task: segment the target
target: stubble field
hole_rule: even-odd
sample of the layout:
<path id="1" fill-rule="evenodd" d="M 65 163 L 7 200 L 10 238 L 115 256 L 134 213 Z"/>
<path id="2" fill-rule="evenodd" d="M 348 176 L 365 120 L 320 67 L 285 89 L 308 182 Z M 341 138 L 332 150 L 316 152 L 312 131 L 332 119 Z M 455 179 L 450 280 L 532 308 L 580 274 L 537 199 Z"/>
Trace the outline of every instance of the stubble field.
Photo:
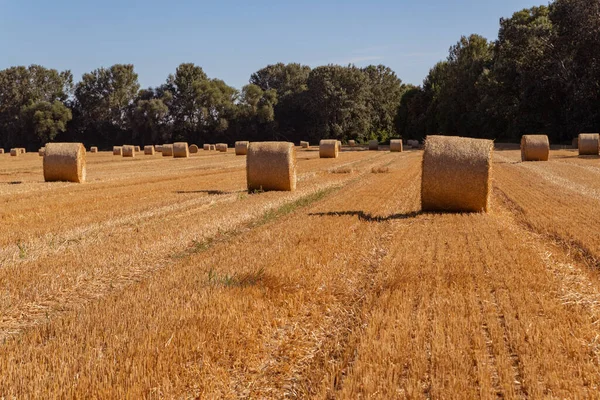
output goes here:
<path id="1" fill-rule="evenodd" d="M 597 398 L 600 381 L 600 212 L 600 158 L 577 157 L 576 150 L 554 150 L 548 163 L 522 163 L 517 150 L 497 150 L 494 156 L 491 214 L 440 214 L 420 212 L 421 151 L 343 151 L 338 159 L 318 159 L 318 151 L 298 150 L 298 189 L 294 192 L 246 193 L 245 157 L 204 151 L 185 160 L 141 155 L 129 160 L 107 153 L 87 154 L 88 184 L 44 183 L 41 158 L 36 153 L 17 157 L 0 154 L 0 398 L 318 398 L 322 399 L 393 398 Z"/>

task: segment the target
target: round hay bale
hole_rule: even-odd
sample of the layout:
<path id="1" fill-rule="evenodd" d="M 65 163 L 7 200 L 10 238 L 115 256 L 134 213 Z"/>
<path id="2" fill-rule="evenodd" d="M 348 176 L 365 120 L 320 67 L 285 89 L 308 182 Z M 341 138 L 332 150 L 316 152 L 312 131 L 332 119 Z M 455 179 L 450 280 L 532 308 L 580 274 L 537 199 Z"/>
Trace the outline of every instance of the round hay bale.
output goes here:
<path id="1" fill-rule="evenodd" d="M 579 155 L 599 155 L 600 141 L 600 134 L 590 133 L 583 133 L 579 135 L 578 142 Z"/>
<path id="2" fill-rule="evenodd" d="M 21 153 L 19 149 L 18 148 L 14 148 L 10 150 L 10 155 L 14 157 L 16 157 L 20 156 Z"/>
<path id="3" fill-rule="evenodd" d="M 307 141 L 301 141 L 300 144 L 301 148 L 305 149 L 309 149 L 310 147 L 310 143 Z"/>
<path id="4" fill-rule="evenodd" d="M 325 139 L 320 141 L 319 146 L 319 158 L 337 158 L 339 154 L 339 146 L 337 140 L 331 140 Z"/>
<path id="5" fill-rule="evenodd" d="M 38 155 L 40 156 L 44 156 L 45 152 L 45 148 L 43 147 L 38 150 Z"/>
<path id="6" fill-rule="evenodd" d="M 5 150 L 2 148 L 0 148 L 0 154 L 5 154 Z"/>
<path id="7" fill-rule="evenodd" d="M 94 146 L 93 145 L 90 149 L 90 153 L 98 153 L 98 147 Z"/>
<path id="8" fill-rule="evenodd" d="M 82 143 L 47 143 L 45 149 L 45 153 L 43 163 L 44 178 L 46 182 L 55 181 L 66 181 L 80 183 L 84 183 L 86 179 L 86 150 Z"/>
<path id="9" fill-rule="evenodd" d="M 155 149 L 153 145 L 147 145 L 145 146 L 144 147 L 144 154 L 147 155 L 155 155 Z"/>
<path id="10" fill-rule="evenodd" d="M 403 144 L 401 139 L 392 139 L 390 142 L 390 151 L 393 152 L 402 152 L 403 150 Z"/>
<path id="11" fill-rule="evenodd" d="M 249 191 L 256 190 L 294 191 L 296 188 L 296 151 L 293 143 L 285 142 L 253 142 L 249 144 L 247 156 L 247 185 Z"/>
<path id="12" fill-rule="evenodd" d="M 369 150 L 373 151 L 377 151 L 379 146 L 379 144 L 377 140 L 370 140 L 369 143 Z"/>
<path id="13" fill-rule="evenodd" d="M 113 149 L 113 155 L 118 156 L 122 156 L 122 147 L 120 146 L 114 146 Z"/>
<path id="14" fill-rule="evenodd" d="M 141 152 L 141 150 L 140 146 L 134 146 L 135 152 Z"/>
<path id="15" fill-rule="evenodd" d="M 521 141 L 521 151 L 522 161 L 548 161 L 550 148 L 548 136 L 544 135 L 523 135 Z"/>
<path id="16" fill-rule="evenodd" d="M 188 143 L 186 142 L 177 142 L 173 144 L 173 154 L 174 158 L 188 158 L 190 153 L 189 150 Z"/>
<path id="17" fill-rule="evenodd" d="M 155 147 L 155 151 L 158 152 L 162 152 L 162 145 L 156 145 Z"/>
<path id="18" fill-rule="evenodd" d="M 228 145 L 225 143 L 220 143 L 216 144 L 216 150 L 222 152 L 227 152 L 228 150 Z"/>
<path id="19" fill-rule="evenodd" d="M 492 164 L 493 142 L 490 140 L 440 136 L 427 136 L 425 143 L 422 165 L 421 202 L 423 211 L 482 212 L 486 212 L 490 209 L 491 172 Z"/>
<path id="20" fill-rule="evenodd" d="M 203 146 L 203 150 L 206 151 L 210 151 L 210 144 L 204 144 Z"/>
<path id="21" fill-rule="evenodd" d="M 249 143 L 249 141 L 236 141 L 235 144 L 235 154 L 238 155 L 247 155 Z"/>
<path id="22" fill-rule="evenodd" d="M 195 144 L 193 144 L 189 146 L 189 152 L 190 154 L 194 154 L 198 153 L 199 149 L 197 145 Z"/>
<path id="23" fill-rule="evenodd" d="M 130 158 L 131 157 L 135 157 L 136 153 L 135 150 L 135 146 L 131 145 L 126 145 L 122 146 L 122 156 Z"/>
<path id="24" fill-rule="evenodd" d="M 162 153 L 163 157 L 173 157 L 173 144 L 166 144 L 162 145 Z"/>
<path id="25" fill-rule="evenodd" d="M 214 151 L 216 151 L 216 145 L 209 145 L 209 150 Z"/>
<path id="26" fill-rule="evenodd" d="M 354 140 L 350 140 L 349 139 L 348 144 L 351 147 L 355 147 L 356 145 L 356 141 Z"/>
<path id="27" fill-rule="evenodd" d="M 26 149 L 24 148 L 19 148 L 19 149 L 21 153 L 22 154 L 26 154 Z"/>

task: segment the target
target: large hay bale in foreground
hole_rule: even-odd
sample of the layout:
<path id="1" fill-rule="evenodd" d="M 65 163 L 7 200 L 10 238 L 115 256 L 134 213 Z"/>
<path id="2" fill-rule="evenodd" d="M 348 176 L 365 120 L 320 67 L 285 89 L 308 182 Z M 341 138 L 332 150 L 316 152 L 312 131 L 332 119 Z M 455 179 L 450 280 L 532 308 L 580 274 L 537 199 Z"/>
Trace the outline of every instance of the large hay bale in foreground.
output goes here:
<path id="1" fill-rule="evenodd" d="M 147 155 L 155 155 L 155 149 L 153 145 L 147 145 L 145 146 L 144 147 L 144 154 Z"/>
<path id="2" fill-rule="evenodd" d="M 493 141 L 490 140 L 440 136 L 427 136 L 425 143 L 425 149 L 422 164 L 421 202 L 423 211 L 482 212 L 487 212 L 490 206 L 491 172 L 492 163 Z"/>
<path id="3" fill-rule="evenodd" d="M 301 141 L 300 144 L 301 148 L 306 149 L 310 148 L 310 143 L 307 141 Z"/>
<path id="4" fill-rule="evenodd" d="M 583 133 L 579 135 L 578 142 L 579 155 L 599 155 L 600 143 L 600 134 L 594 133 Z"/>
<path id="5" fill-rule="evenodd" d="M 90 149 L 90 153 L 98 153 L 98 147 L 94 146 L 93 145 Z"/>
<path id="6" fill-rule="evenodd" d="M 337 158 L 339 154 L 339 146 L 337 140 L 332 140 L 324 139 L 320 141 L 319 148 L 319 158 Z"/>
<path id="7" fill-rule="evenodd" d="M 523 135 L 521 141 L 521 151 L 522 161 L 548 161 L 549 156 L 550 146 L 548 136 L 544 135 Z"/>
<path id="8" fill-rule="evenodd" d="M 122 147 L 122 156 L 125 157 L 135 157 L 136 153 L 135 151 L 135 147 L 131 145 L 125 145 L 123 146 Z"/>
<path id="9" fill-rule="evenodd" d="M 199 149 L 197 145 L 195 144 L 193 144 L 189 146 L 189 152 L 190 154 L 194 154 L 198 153 Z"/>
<path id="10" fill-rule="evenodd" d="M 253 142 L 249 144 L 247 158 L 247 185 L 249 191 L 256 190 L 265 190 L 294 191 L 296 188 L 296 151 L 293 143 L 285 142 Z"/>
<path id="11" fill-rule="evenodd" d="M 10 155 L 14 157 L 16 157 L 20 156 L 21 153 L 19 149 L 18 148 L 14 148 L 10 150 Z"/>
<path id="12" fill-rule="evenodd" d="M 174 158 L 188 158 L 190 153 L 189 150 L 188 143 L 186 142 L 177 142 L 173 144 L 173 154 Z"/>
<path id="13" fill-rule="evenodd" d="M 162 153 L 163 157 L 173 157 L 173 144 L 163 144 L 162 147 Z"/>
<path id="14" fill-rule="evenodd" d="M 228 150 L 228 144 L 224 143 L 220 143 L 216 144 L 216 150 L 222 152 L 227 152 Z"/>
<path id="15" fill-rule="evenodd" d="M 235 154 L 238 155 L 247 155 L 249 143 L 249 141 L 236 141 L 235 144 Z"/>
<path id="16" fill-rule="evenodd" d="M 140 146 L 134 146 L 135 153 L 136 152 L 141 152 L 141 150 Z"/>
<path id="17" fill-rule="evenodd" d="M 122 154 L 122 147 L 120 146 L 114 146 L 113 149 L 113 155 L 117 156 L 121 156 Z"/>
<path id="18" fill-rule="evenodd" d="M 401 139 L 392 139 L 390 142 L 390 151 L 393 152 L 402 152 L 403 150 L 403 144 Z"/>
<path id="19" fill-rule="evenodd" d="M 55 181 L 66 181 L 80 183 L 86 182 L 86 150 L 82 143 L 47 143 L 45 147 L 45 153 L 43 163 L 44 178 L 46 182 Z"/>
<path id="20" fill-rule="evenodd" d="M 370 140 L 369 143 L 369 150 L 373 151 L 377 151 L 379 147 L 379 144 L 377 140 Z"/>
<path id="21" fill-rule="evenodd" d="M 351 147 L 355 147 L 356 145 L 356 141 L 354 140 L 350 140 L 349 139 L 348 144 Z"/>

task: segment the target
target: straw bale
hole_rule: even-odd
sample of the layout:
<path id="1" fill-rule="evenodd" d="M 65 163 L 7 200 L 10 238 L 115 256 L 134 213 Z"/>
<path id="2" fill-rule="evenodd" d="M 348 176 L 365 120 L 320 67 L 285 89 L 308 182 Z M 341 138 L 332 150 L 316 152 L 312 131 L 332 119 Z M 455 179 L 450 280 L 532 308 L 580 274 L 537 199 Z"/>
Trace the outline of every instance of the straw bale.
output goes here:
<path id="1" fill-rule="evenodd" d="M 579 155 L 599 155 L 600 141 L 600 134 L 594 133 L 583 133 L 579 135 L 578 142 Z"/>
<path id="2" fill-rule="evenodd" d="M 337 158 L 339 154 L 339 146 L 337 140 L 332 140 L 324 139 L 320 141 L 319 148 L 319 158 Z"/>
<path id="3" fill-rule="evenodd" d="M 98 147 L 94 146 L 93 145 L 90 149 L 90 153 L 97 153 L 98 151 Z"/>
<path id="4" fill-rule="evenodd" d="M 135 147 L 132 145 L 123 145 L 122 148 L 122 156 L 125 157 L 129 158 L 131 157 L 135 157 L 136 153 L 135 151 Z"/>
<path id="5" fill-rule="evenodd" d="M 377 140 L 370 140 L 369 143 L 369 150 L 378 150 L 379 144 Z"/>
<path id="6" fill-rule="evenodd" d="M 188 143 L 186 142 L 177 142 L 173 144 L 173 154 L 174 158 L 188 158 L 190 153 L 189 150 Z"/>
<path id="7" fill-rule="evenodd" d="M 120 146 L 114 146 L 113 149 L 113 155 L 120 156 L 123 154 L 122 147 Z"/>
<path id="8" fill-rule="evenodd" d="M 195 144 L 193 144 L 189 146 L 189 152 L 190 154 L 194 154 L 198 153 L 199 149 L 197 145 Z"/>
<path id="9" fill-rule="evenodd" d="M 310 147 L 310 143 L 307 141 L 301 141 L 300 144 L 301 147 L 305 149 L 311 148 Z"/>
<path id="10" fill-rule="evenodd" d="M 235 144 L 235 154 L 238 155 L 247 155 L 249 143 L 249 141 L 236 141 Z"/>
<path id="11" fill-rule="evenodd" d="M 296 188 L 296 151 L 293 143 L 285 142 L 253 142 L 249 144 L 247 158 L 247 185 L 249 191 L 256 190 L 265 190 L 294 191 Z"/>
<path id="12" fill-rule="evenodd" d="M 403 150 L 403 144 L 401 139 L 392 139 L 390 142 L 390 151 L 393 152 L 402 152 Z"/>
<path id="13" fill-rule="evenodd" d="M 550 148 L 548 136 L 544 135 L 523 135 L 521 141 L 521 155 L 522 161 L 548 161 Z"/>
<path id="14" fill-rule="evenodd" d="M 12 148 L 10 151 L 10 155 L 14 157 L 16 157 L 20 156 L 21 153 L 19 149 L 17 148 Z"/>
<path id="15" fill-rule="evenodd" d="M 227 152 L 228 150 L 228 145 L 225 143 L 220 143 L 216 144 L 216 150 L 222 152 Z"/>
<path id="16" fill-rule="evenodd" d="M 163 144 L 162 147 L 162 153 L 163 157 L 173 157 L 173 153 L 174 149 L 173 148 L 173 144 Z"/>
<path id="17" fill-rule="evenodd" d="M 425 143 L 422 165 L 421 201 L 423 211 L 484 212 L 489 211 L 490 205 L 491 173 L 492 164 L 493 142 L 490 140 L 440 136 L 427 136 Z"/>
<path id="18" fill-rule="evenodd" d="M 43 168 L 44 178 L 46 182 L 57 181 L 66 181 L 80 183 L 84 183 L 86 179 L 86 150 L 82 143 L 47 143 L 45 147 L 45 154 L 43 160 Z"/>
<path id="19" fill-rule="evenodd" d="M 147 145 L 145 146 L 144 147 L 144 154 L 147 155 L 155 155 L 155 149 L 153 145 Z"/>

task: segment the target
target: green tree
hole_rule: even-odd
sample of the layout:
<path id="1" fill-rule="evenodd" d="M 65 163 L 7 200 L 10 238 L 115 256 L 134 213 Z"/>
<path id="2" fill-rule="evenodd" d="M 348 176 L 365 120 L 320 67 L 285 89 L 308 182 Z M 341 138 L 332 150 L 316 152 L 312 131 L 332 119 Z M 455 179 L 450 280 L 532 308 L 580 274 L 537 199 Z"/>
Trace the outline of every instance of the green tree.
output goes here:
<path id="1" fill-rule="evenodd" d="M 55 139 L 60 132 L 66 132 L 67 124 L 72 118 L 72 113 L 70 109 L 64 105 L 61 101 L 56 100 L 52 103 L 45 101 L 32 102 L 28 105 L 23 107 L 20 114 L 24 123 L 26 130 L 27 143 L 37 144 L 42 146 Z"/>
<path id="2" fill-rule="evenodd" d="M 368 100 L 368 109 L 371 116 L 370 121 L 370 127 L 371 137 L 380 141 L 384 141 L 397 134 L 394 120 L 405 88 L 402 84 L 402 82 L 390 68 L 382 65 L 370 66 L 362 69 L 366 76 L 370 94 Z"/>

